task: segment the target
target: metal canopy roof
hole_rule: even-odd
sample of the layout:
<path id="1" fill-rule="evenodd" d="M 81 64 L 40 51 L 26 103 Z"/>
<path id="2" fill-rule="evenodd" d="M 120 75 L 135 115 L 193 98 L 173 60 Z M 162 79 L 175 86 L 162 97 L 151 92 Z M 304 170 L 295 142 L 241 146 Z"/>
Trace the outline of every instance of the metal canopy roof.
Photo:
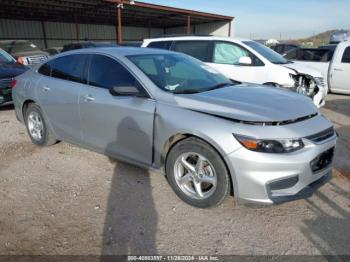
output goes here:
<path id="1" fill-rule="evenodd" d="M 191 16 L 191 25 L 221 21 L 231 22 L 233 17 L 194 11 L 151 4 L 135 1 L 133 5 L 127 0 L 0 0 L 0 18 L 31 20 L 64 22 L 77 23 L 102 24 L 116 25 L 117 21 L 117 14 L 118 4 L 123 4 L 122 13 L 122 22 L 123 26 L 130 26 L 153 27 L 166 28 L 182 26 L 186 25 L 188 16 Z"/>

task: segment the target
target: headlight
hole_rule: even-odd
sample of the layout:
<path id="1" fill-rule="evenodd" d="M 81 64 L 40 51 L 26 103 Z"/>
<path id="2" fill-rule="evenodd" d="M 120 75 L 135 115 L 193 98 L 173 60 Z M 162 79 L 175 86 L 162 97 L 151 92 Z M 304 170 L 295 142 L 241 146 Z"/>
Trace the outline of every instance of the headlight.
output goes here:
<path id="1" fill-rule="evenodd" d="M 301 139 L 278 139 L 274 140 L 266 139 L 256 139 L 251 137 L 239 135 L 234 134 L 234 137 L 246 148 L 250 150 L 258 152 L 271 153 L 286 153 L 293 152 L 300 149 L 304 147 L 304 144 Z"/>

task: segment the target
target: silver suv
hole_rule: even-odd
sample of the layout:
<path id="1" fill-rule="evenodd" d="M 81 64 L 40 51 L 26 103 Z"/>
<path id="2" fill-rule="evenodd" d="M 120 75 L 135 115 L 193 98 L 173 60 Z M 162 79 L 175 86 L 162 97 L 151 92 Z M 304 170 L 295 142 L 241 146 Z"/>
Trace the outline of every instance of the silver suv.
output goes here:
<path id="1" fill-rule="evenodd" d="M 336 135 L 330 122 L 320 114 L 309 98 L 292 92 L 264 86 L 239 84 L 230 80 L 202 62 L 183 54 L 154 49 L 117 47 L 111 48 L 90 49 L 68 52 L 60 55 L 18 77 L 13 93 L 17 118 L 25 124 L 32 142 L 39 146 L 50 145 L 62 140 L 141 166 L 162 170 L 176 194 L 187 203 L 202 208 L 220 204 L 229 193 L 241 200 L 263 203 L 271 203 L 292 199 L 311 184 L 323 181 L 331 171 Z"/>

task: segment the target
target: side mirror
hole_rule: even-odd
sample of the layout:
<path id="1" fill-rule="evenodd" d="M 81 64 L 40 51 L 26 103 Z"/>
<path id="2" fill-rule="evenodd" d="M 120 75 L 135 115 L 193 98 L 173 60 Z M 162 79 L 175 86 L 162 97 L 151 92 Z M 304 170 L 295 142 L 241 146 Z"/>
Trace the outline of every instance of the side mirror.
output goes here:
<path id="1" fill-rule="evenodd" d="M 242 56 L 244 57 L 240 57 L 239 62 L 240 65 L 250 65 L 252 64 L 252 60 L 251 58 L 247 56 Z"/>
<path id="2" fill-rule="evenodd" d="M 110 91 L 111 95 L 116 96 L 138 96 L 136 97 L 144 96 L 142 92 L 140 92 L 138 88 L 134 86 L 115 86 L 111 88 L 110 87 Z"/>

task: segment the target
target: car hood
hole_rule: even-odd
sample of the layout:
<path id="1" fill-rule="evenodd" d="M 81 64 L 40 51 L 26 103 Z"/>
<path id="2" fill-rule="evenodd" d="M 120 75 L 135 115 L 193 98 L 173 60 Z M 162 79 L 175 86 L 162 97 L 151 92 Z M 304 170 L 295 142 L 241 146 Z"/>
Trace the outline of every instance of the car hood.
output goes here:
<path id="1" fill-rule="evenodd" d="M 307 66 L 305 66 L 296 62 L 291 62 L 293 63 L 284 64 L 283 66 L 290 69 L 294 71 L 297 71 L 297 73 L 302 74 L 309 75 L 313 77 L 322 77 L 322 74 L 318 71 L 314 69 Z"/>
<path id="2" fill-rule="evenodd" d="M 244 85 L 231 86 L 210 91 L 194 94 L 187 94 L 175 95 L 176 102 L 180 106 L 191 110 L 240 121 L 266 122 L 285 121 L 289 121 L 309 116 L 318 112 L 311 99 L 305 96 L 297 94 L 291 91 L 277 88 L 273 88 L 259 85 Z"/>
<path id="3" fill-rule="evenodd" d="M 12 78 L 17 76 L 25 72 L 25 71 L 29 69 L 25 66 L 21 64 L 17 63 L 5 64 L 1 64 L 0 62 L 0 79 L 8 78 Z"/>

